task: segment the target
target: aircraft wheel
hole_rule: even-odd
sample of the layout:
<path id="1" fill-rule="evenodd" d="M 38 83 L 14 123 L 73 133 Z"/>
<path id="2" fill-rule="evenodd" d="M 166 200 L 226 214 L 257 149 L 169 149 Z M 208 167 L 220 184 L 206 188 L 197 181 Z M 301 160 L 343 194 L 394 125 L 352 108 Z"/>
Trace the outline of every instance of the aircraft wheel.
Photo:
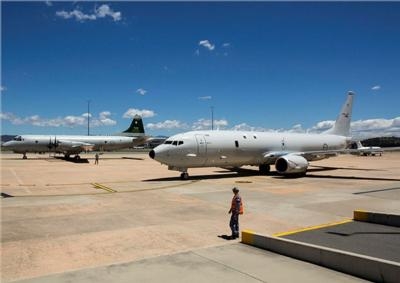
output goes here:
<path id="1" fill-rule="evenodd" d="M 27 159 L 27 156 L 25 155 L 23 155 L 23 159 Z"/>
<path id="2" fill-rule="evenodd" d="M 268 175 L 270 171 L 270 165 L 266 164 L 263 164 L 259 166 L 259 172 L 263 175 Z"/>
<path id="3" fill-rule="evenodd" d="M 188 180 L 189 178 L 189 174 L 186 172 L 182 172 L 180 176 L 181 180 Z"/>
<path id="4" fill-rule="evenodd" d="M 78 155 L 77 154 L 74 158 L 77 160 L 80 160 L 80 156 Z"/>

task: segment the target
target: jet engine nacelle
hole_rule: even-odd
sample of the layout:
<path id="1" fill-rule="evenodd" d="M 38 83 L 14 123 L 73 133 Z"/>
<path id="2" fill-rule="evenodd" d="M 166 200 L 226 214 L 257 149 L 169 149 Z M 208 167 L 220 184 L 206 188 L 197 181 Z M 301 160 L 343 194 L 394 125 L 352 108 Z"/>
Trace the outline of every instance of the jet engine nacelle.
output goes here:
<path id="1" fill-rule="evenodd" d="M 308 167 L 308 162 L 304 157 L 297 155 L 284 155 L 276 160 L 275 165 L 275 167 L 278 173 L 285 174 L 294 174 L 305 173 Z"/>

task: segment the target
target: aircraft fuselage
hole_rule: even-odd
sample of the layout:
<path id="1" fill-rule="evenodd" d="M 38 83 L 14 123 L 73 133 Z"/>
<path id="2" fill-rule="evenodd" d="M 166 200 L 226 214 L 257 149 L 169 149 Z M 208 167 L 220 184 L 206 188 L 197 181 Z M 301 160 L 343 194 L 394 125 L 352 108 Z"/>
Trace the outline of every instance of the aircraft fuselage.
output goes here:
<path id="1" fill-rule="evenodd" d="M 274 164 L 278 157 L 295 152 L 320 152 L 321 158 L 326 158 L 330 151 L 335 150 L 345 149 L 348 142 L 348 138 L 342 136 L 317 134 L 281 133 L 255 132 L 229 131 L 194 131 L 173 136 L 167 139 L 163 144 L 156 147 L 150 155 L 154 159 L 179 171 L 186 168 L 205 167 L 220 167 L 229 166 L 238 167 L 246 165 L 251 165 Z M 314 155 L 311 160 L 317 159 Z"/>
<path id="2" fill-rule="evenodd" d="M 16 153 L 21 153 L 54 152 L 68 154 L 78 154 L 84 150 L 92 150 L 107 151 L 125 148 L 132 147 L 136 141 L 136 139 L 131 137 L 115 136 L 89 136 L 67 135 L 21 135 L 3 144 L 4 148 L 14 151 Z"/>

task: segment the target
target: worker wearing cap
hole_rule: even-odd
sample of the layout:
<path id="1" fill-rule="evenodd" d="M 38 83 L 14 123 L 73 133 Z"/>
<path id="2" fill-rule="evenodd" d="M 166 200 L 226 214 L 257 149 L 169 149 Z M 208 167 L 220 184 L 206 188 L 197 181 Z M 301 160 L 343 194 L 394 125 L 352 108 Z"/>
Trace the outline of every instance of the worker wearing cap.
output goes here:
<path id="1" fill-rule="evenodd" d="M 239 189 L 235 187 L 231 190 L 234 194 L 233 199 L 232 197 L 231 207 L 228 213 L 232 214 L 231 215 L 230 222 L 230 227 L 232 231 L 231 239 L 234 239 L 239 238 L 239 214 L 243 214 L 243 207 L 242 200 L 239 194 Z"/>

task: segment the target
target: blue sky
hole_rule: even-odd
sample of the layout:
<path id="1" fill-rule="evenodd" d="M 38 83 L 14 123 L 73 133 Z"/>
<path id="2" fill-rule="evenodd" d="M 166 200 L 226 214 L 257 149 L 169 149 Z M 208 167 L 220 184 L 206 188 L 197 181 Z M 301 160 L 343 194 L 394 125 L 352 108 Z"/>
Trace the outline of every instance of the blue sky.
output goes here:
<path id="1" fill-rule="evenodd" d="M 400 135 L 400 2 L 375 3 L 361 2 L 300 3 L 252 2 L 231 3 L 223 2 L 150 3 L 132 2 L 7 2 L 1 1 L 2 30 L 1 37 L 1 116 L 2 134 L 87 134 L 87 99 L 90 103 L 91 134 L 111 134 L 127 128 L 133 114 L 143 114 L 146 131 L 152 135 L 169 135 L 194 129 L 210 129 L 211 106 L 214 110 L 215 127 L 222 129 L 283 130 L 294 131 L 320 131 L 331 126 L 349 90 L 356 92 L 352 127 L 356 136 Z"/>

